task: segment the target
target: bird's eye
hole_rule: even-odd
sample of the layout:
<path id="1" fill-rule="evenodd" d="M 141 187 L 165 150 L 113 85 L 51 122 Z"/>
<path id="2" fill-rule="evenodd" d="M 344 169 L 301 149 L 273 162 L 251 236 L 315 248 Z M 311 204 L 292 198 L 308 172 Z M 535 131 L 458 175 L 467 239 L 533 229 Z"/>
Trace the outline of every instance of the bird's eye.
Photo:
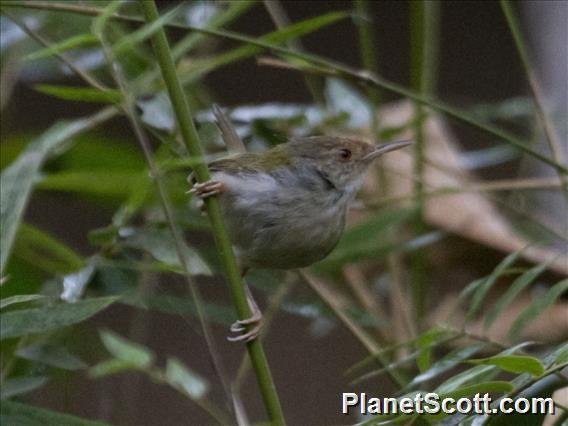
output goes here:
<path id="1" fill-rule="evenodd" d="M 339 155 L 341 160 L 348 160 L 351 158 L 352 154 L 351 150 L 347 149 L 341 149 Z"/>

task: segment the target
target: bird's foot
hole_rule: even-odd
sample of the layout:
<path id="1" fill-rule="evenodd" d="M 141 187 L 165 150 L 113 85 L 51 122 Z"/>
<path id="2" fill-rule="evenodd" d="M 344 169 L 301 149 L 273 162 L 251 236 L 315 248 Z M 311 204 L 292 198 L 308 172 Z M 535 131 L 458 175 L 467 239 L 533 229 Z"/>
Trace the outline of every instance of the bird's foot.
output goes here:
<path id="1" fill-rule="evenodd" d="M 187 192 L 195 194 L 198 197 L 202 199 L 224 192 L 225 188 L 223 183 L 219 181 L 213 180 L 208 181 L 194 184 L 194 186 Z"/>
<path id="2" fill-rule="evenodd" d="M 263 316 L 250 291 L 246 286 L 247 300 L 252 313 L 251 317 L 243 320 L 239 320 L 232 324 L 230 328 L 230 332 L 239 334 L 240 335 L 227 337 L 227 340 L 234 342 L 249 342 L 257 338 L 260 334 L 262 327 L 262 322 Z"/>

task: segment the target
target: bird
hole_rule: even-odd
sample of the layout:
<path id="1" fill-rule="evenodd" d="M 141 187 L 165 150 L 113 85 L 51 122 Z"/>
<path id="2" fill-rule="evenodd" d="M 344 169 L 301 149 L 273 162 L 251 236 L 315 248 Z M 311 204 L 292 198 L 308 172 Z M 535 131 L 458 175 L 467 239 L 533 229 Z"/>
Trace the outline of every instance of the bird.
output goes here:
<path id="1" fill-rule="evenodd" d="M 363 182 L 364 175 L 373 161 L 384 154 L 403 148 L 411 144 L 410 140 L 398 141 L 380 145 L 374 145 L 359 139 L 330 136 L 314 136 L 310 137 L 295 137 L 270 149 L 260 152 L 241 152 L 208 163 L 211 179 L 204 182 L 196 182 L 194 174 L 190 174 L 188 180 L 192 186 L 189 192 L 201 199 L 217 195 L 221 206 L 239 267 L 243 277 L 250 268 L 262 268 L 284 270 L 303 268 L 324 259 L 336 246 L 345 228 L 347 212 Z M 253 316 L 247 319 L 238 321 L 231 326 L 231 331 L 240 335 L 228 338 L 232 341 L 249 341 L 257 337 L 261 330 L 262 315 L 249 289 L 245 287 Z"/>

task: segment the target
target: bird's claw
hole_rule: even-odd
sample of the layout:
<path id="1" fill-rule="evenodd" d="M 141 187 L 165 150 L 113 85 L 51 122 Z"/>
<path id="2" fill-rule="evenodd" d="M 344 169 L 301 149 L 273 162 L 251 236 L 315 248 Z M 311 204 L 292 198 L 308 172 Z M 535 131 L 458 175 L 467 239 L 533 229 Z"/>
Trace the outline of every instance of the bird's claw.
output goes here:
<path id="1" fill-rule="evenodd" d="M 222 182 L 214 180 L 210 180 L 208 181 L 194 184 L 194 186 L 187 192 L 195 194 L 198 197 L 202 199 L 224 192 L 224 186 Z"/>
<path id="2" fill-rule="evenodd" d="M 236 333 L 240 335 L 234 336 L 228 336 L 227 340 L 231 342 L 249 342 L 259 337 L 262 327 L 262 317 L 261 317 L 255 321 L 253 317 L 246 319 L 237 321 L 231 325 L 230 330 L 232 333 Z M 251 326 L 247 332 L 247 325 Z"/>
<path id="3" fill-rule="evenodd" d="M 247 299 L 249 306 L 252 312 L 252 316 L 246 319 L 239 320 L 232 324 L 230 328 L 230 332 L 239 334 L 240 335 L 227 337 L 227 340 L 231 342 L 249 342 L 259 337 L 262 327 L 262 321 L 263 317 L 261 312 L 252 296 L 248 287 L 246 287 Z"/>

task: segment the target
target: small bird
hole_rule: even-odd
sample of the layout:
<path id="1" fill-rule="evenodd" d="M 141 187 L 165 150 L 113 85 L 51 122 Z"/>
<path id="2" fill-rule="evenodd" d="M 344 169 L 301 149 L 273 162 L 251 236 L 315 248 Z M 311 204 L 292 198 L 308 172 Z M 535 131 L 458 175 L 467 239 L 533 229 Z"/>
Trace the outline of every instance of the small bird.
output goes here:
<path id="1" fill-rule="evenodd" d="M 410 145 L 412 141 L 399 141 L 376 146 L 360 140 L 340 137 L 317 136 L 305 138 L 294 138 L 263 152 L 245 152 L 211 162 L 209 166 L 212 179 L 201 183 L 196 183 L 192 174 L 187 178 L 193 186 L 190 192 L 202 199 L 216 194 L 219 198 L 238 262 L 243 276 L 249 268 L 294 269 L 308 266 L 325 258 L 337 244 L 344 230 L 348 208 L 362 184 L 364 175 L 374 159 L 384 154 Z M 234 341 L 255 339 L 259 333 L 262 315 L 247 289 L 253 317 L 234 323 L 230 330 L 238 333 L 249 332 L 228 339 Z"/>

